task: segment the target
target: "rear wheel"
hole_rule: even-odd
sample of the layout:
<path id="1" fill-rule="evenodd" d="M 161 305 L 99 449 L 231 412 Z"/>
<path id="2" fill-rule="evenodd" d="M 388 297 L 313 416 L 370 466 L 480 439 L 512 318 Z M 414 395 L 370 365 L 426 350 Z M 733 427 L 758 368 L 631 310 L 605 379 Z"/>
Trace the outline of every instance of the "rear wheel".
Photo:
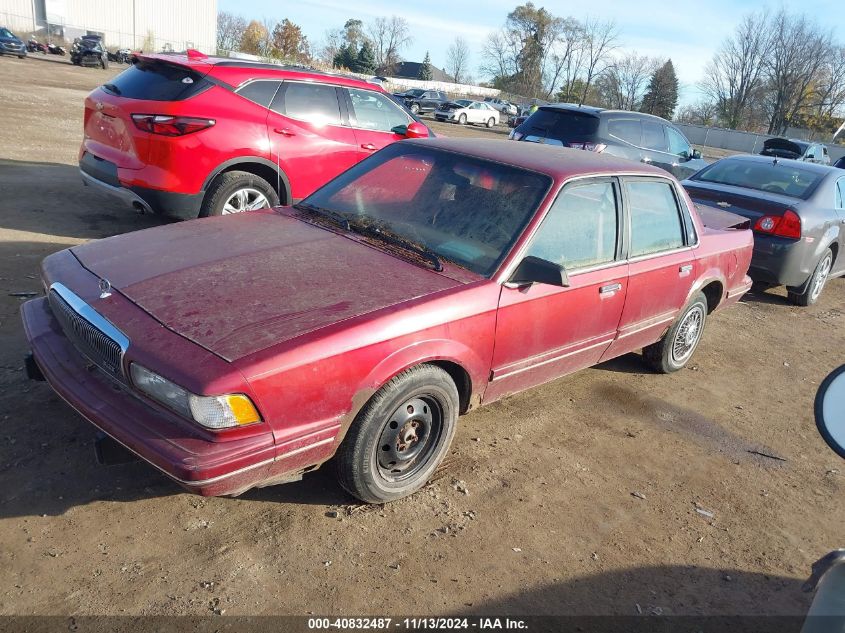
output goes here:
<path id="1" fill-rule="evenodd" d="M 102 69 L 107 69 L 109 64 L 108 61 L 107 57 L 101 57 L 101 61 L 100 64 Z"/>
<path id="2" fill-rule="evenodd" d="M 820 260 L 815 269 L 803 292 L 796 292 L 788 291 L 788 297 L 790 301 L 800 306 L 810 306 L 817 302 L 826 283 L 829 277 L 833 262 L 833 254 L 831 250 L 827 249 Z"/>
<path id="3" fill-rule="evenodd" d="M 643 357 L 646 363 L 657 372 L 664 373 L 670 373 L 682 369 L 692 357 L 701 339 L 705 324 L 708 307 L 705 295 L 699 291 L 692 299 L 661 340 L 643 349 Z"/>
<path id="4" fill-rule="evenodd" d="M 279 205 L 279 198 L 272 186 L 264 179 L 251 173 L 240 171 L 231 171 L 220 175 L 215 179 L 204 197 L 199 217 L 219 216 L 272 207 Z"/>
<path id="5" fill-rule="evenodd" d="M 488 119 L 487 124 L 486 123 L 487 128 L 493 128 L 495 124 L 495 119 L 491 117 L 492 118 Z"/>
<path id="6" fill-rule="evenodd" d="M 394 378 L 377 392 L 356 417 L 337 453 L 337 471 L 340 484 L 354 496 L 368 503 L 384 503 L 410 495 L 427 482 L 448 451 L 456 426 L 459 408 L 459 397 L 455 384 L 447 372 L 433 365 L 421 365 L 405 371 Z"/>
<path id="7" fill-rule="evenodd" d="M 417 103 L 412 103 L 410 107 L 410 111 L 415 115 L 419 113 L 420 111 L 420 107 Z"/>

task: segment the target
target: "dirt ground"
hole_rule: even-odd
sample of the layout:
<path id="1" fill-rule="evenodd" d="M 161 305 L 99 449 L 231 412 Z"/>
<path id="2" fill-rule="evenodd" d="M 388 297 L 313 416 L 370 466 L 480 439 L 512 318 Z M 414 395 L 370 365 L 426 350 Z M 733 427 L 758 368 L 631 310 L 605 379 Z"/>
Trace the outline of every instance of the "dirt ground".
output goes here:
<path id="1" fill-rule="evenodd" d="M 82 187 L 75 164 L 85 94 L 118 70 L 79 69 L 51 59 L 0 59 L 0 467 L 0 614 L 228 614 L 640 614 L 804 614 L 810 599 L 799 590 L 813 560 L 845 544 L 844 463 L 823 444 L 814 427 L 810 405 L 822 377 L 845 360 L 845 279 L 831 282 L 818 306 L 804 310 L 787 304 L 782 289 L 754 295 L 709 320 L 703 341 L 689 368 L 671 376 L 650 374 L 633 354 L 505 400 L 461 418 L 450 456 L 429 486 L 414 496 L 384 507 L 358 505 L 337 487 L 330 466 L 307 476 L 302 482 L 250 492 L 239 498 L 202 498 L 189 495 L 143 463 L 105 468 L 94 464 L 91 427 L 43 384 L 27 382 L 21 365 L 26 348 L 18 312 L 22 299 L 9 294 L 40 291 L 38 264 L 46 254 L 78 243 L 159 224 L 157 218 L 138 215 Z M 447 125 L 446 134 L 491 134 Z"/>

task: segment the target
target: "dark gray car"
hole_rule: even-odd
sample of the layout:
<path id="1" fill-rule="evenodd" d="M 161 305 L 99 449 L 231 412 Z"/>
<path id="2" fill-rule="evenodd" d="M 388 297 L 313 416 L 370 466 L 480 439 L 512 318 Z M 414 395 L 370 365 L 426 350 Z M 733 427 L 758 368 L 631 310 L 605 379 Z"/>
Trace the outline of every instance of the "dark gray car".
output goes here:
<path id="1" fill-rule="evenodd" d="M 26 57 L 27 51 L 25 44 L 7 28 L 0 26 L 0 55 L 15 55 L 22 59 Z"/>
<path id="2" fill-rule="evenodd" d="M 509 136 L 512 140 L 534 142 L 599 152 L 657 166 L 671 173 L 680 179 L 686 178 L 705 167 L 708 163 L 702 159 L 699 151 L 694 149 L 681 131 L 668 121 L 656 116 L 636 112 L 613 110 L 569 104 L 553 104 L 541 107 L 513 130 Z"/>
<path id="3" fill-rule="evenodd" d="M 786 286 L 790 300 L 799 305 L 810 305 L 816 302 L 827 280 L 845 274 L 845 235 L 845 173 L 837 168 L 792 160 L 743 155 L 729 157 L 712 164 L 682 183 L 695 203 L 719 207 L 750 219 L 754 234 L 754 249 L 749 274 L 753 280 L 767 284 Z"/>

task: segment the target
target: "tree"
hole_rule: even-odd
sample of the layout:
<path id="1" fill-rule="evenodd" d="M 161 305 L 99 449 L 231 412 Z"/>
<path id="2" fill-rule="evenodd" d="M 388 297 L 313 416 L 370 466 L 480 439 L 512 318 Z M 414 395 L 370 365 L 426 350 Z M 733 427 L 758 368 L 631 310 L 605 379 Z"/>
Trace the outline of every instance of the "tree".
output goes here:
<path id="1" fill-rule="evenodd" d="M 389 18 L 383 17 L 377 18 L 368 25 L 368 31 L 374 50 L 377 70 L 381 72 L 390 72 L 401 59 L 400 54 L 403 49 L 412 42 L 409 24 L 405 19 L 394 15 Z"/>
<path id="2" fill-rule="evenodd" d="M 348 44 L 344 43 L 340 47 L 332 62 L 334 67 L 339 68 L 344 68 L 350 70 L 356 65 L 357 59 L 357 52 Z"/>
<path id="3" fill-rule="evenodd" d="M 424 59 L 420 67 L 417 77 L 418 79 L 428 81 L 432 80 L 432 75 L 430 57 L 428 50 L 426 52 Z"/>
<path id="4" fill-rule="evenodd" d="M 586 98 L 594 80 L 606 70 L 610 55 L 615 48 L 618 37 L 618 29 L 613 21 L 604 22 L 589 20 L 584 25 L 584 87 L 579 105 L 586 103 Z"/>
<path id="5" fill-rule="evenodd" d="M 672 118 L 678 99 L 678 79 L 670 58 L 661 67 L 654 71 L 649 82 L 648 88 L 643 100 L 641 111 L 668 119 Z"/>
<path id="6" fill-rule="evenodd" d="M 247 54 L 262 55 L 265 53 L 265 44 L 269 38 L 269 34 L 267 28 L 260 22 L 256 20 L 252 20 L 243 32 L 239 49 Z"/>
<path id="7" fill-rule="evenodd" d="M 364 26 L 362 21 L 357 19 L 349 19 L 344 24 L 343 30 L 346 43 L 357 51 L 366 39 L 364 32 Z"/>
<path id="8" fill-rule="evenodd" d="M 323 40 L 323 44 L 319 51 L 319 55 L 322 62 L 328 65 L 333 65 L 336 57 L 344 40 L 344 31 L 341 29 L 330 29 L 325 32 Z"/>
<path id="9" fill-rule="evenodd" d="M 639 55 L 634 51 L 619 58 L 607 68 L 605 72 L 596 82 L 596 89 L 599 100 L 598 104 L 609 108 L 636 111 L 640 109 L 649 79 L 656 69 L 659 63 L 656 59 Z"/>
<path id="10" fill-rule="evenodd" d="M 678 114 L 676 118 L 678 122 L 689 124 L 707 126 L 712 126 L 716 124 L 719 110 L 718 105 L 712 101 L 702 100 L 695 104 L 685 106 Z"/>
<path id="11" fill-rule="evenodd" d="M 375 60 L 372 48 L 368 41 L 364 41 L 359 51 L 356 59 L 351 69 L 356 73 L 367 74 L 372 74 L 375 70 Z"/>
<path id="12" fill-rule="evenodd" d="M 243 17 L 226 12 L 219 12 L 217 18 L 217 23 L 216 44 L 218 52 L 230 51 L 237 50 L 240 46 L 244 32 L 247 27 L 246 21 Z"/>
<path id="13" fill-rule="evenodd" d="M 273 56 L 298 62 L 303 62 L 308 60 L 310 56 L 307 38 L 302 32 L 301 27 L 287 19 L 285 19 L 274 27 L 272 35 L 273 49 Z"/>
<path id="14" fill-rule="evenodd" d="M 745 16 L 730 37 L 725 40 L 705 70 L 705 76 L 699 87 L 715 103 L 720 121 L 724 125 L 732 129 L 749 126 L 752 115 L 752 111 L 760 101 L 765 79 L 764 58 L 769 54 L 771 47 L 771 35 L 769 27 L 769 19 L 766 13 L 753 13 Z"/>
<path id="15" fill-rule="evenodd" d="M 466 74 L 469 63 L 470 51 L 466 40 L 457 36 L 447 51 L 446 72 L 454 77 L 456 83 L 460 83 L 467 79 Z"/>

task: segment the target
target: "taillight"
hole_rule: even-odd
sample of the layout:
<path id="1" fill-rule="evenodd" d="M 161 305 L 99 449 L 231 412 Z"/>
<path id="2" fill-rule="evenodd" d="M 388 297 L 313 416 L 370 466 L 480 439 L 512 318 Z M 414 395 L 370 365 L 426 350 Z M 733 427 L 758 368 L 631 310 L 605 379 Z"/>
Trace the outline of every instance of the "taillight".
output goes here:
<path id="1" fill-rule="evenodd" d="M 801 239 L 801 219 L 793 210 L 786 210 L 782 216 L 769 215 L 763 216 L 757 220 L 754 226 L 754 230 L 759 232 L 782 237 L 797 239 Z"/>
<path id="2" fill-rule="evenodd" d="M 606 149 L 607 145 L 600 143 L 578 142 L 576 143 L 570 143 L 567 145 L 571 148 L 578 149 L 600 153 Z"/>
<path id="3" fill-rule="evenodd" d="M 215 124 L 215 120 L 211 119 L 164 115 L 144 114 L 133 114 L 132 119 L 138 129 L 147 132 L 167 136 L 180 136 L 196 132 L 210 127 Z"/>

